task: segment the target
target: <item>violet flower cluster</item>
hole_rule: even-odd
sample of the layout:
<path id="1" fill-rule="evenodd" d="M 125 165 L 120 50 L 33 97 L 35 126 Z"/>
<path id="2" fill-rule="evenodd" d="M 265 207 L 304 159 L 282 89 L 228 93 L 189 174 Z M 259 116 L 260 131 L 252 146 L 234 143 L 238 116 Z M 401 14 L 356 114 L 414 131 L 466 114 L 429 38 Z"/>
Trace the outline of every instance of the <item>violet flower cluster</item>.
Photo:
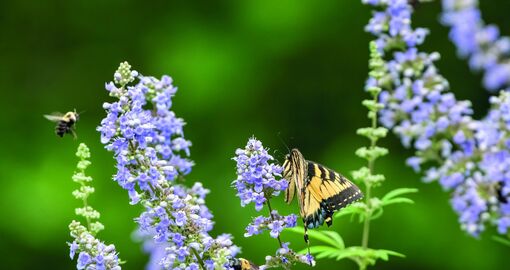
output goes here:
<path id="1" fill-rule="evenodd" d="M 262 145 L 262 143 L 254 138 L 250 138 L 245 149 L 237 149 L 235 158 L 234 159 L 237 163 L 237 172 L 238 178 L 234 182 L 237 191 L 237 195 L 241 200 L 241 204 L 243 207 L 251 202 L 255 202 L 255 210 L 260 211 L 263 207 L 264 203 L 272 196 L 277 196 L 288 187 L 288 183 L 285 179 L 277 180 L 275 178 L 281 178 L 282 167 L 277 164 L 270 164 L 273 158 Z"/>
<path id="2" fill-rule="evenodd" d="M 74 182 L 80 184 L 80 188 L 73 191 L 73 195 L 75 198 L 83 201 L 83 207 L 75 209 L 76 214 L 86 219 L 86 226 L 82 225 L 81 222 L 73 220 L 69 225 L 70 233 L 73 238 L 73 242 L 69 244 L 70 248 L 70 258 L 73 259 L 78 253 L 77 265 L 77 269 L 98 270 L 120 270 L 120 261 L 114 245 L 106 245 L 94 236 L 105 227 L 97 220 L 100 216 L 99 212 L 93 209 L 87 202 L 88 197 L 94 192 L 94 188 L 88 185 L 93 179 L 85 174 L 85 170 L 90 164 L 90 152 L 88 148 L 85 144 L 81 143 L 78 148 L 76 155 L 80 160 L 77 166 L 77 170 L 72 177 Z"/>
<path id="3" fill-rule="evenodd" d="M 457 47 L 458 54 L 462 57 L 469 59 L 469 66 L 475 71 L 484 71 L 483 82 L 484 87 L 491 91 L 496 91 L 505 88 L 510 91 L 510 37 L 505 36 L 501 36 L 498 26 L 492 24 L 486 25 L 482 18 L 481 12 L 478 6 L 479 0 L 442 0 L 443 8 L 442 23 L 451 28 L 450 33 L 450 38 Z"/>
<path id="4" fill-rule="evenodd" d="M 71 236 L 76 239 L 70 244 L 70 258 L 73 259 L 78 251 L 77 268 L 79 270 L 83 269 L 90 270 L 121 270 L 120 263 L 114 244 L 107 245 L 98 239 L 92 234 L 88 230 L 87 228 L 76 221 L 74 221 L 68 226 L 71 232 Z"/>
<path id="5" fill-rule="evenodd" d="M 275 256 L 267 256 L 265 264 L 259 268 L 264 269 L 275 267 L 282 267 L 288 270 L 294 264 L 298 262 L 309 264 L 314 264 L 313 258 L 310 254 L 306 255 L 299 255 L 288 247 L 289 243 L 281 243 L 280 234 L 284 228 L 296 227 L 297 216 L 293 214 L 286 216 L 279 215 L 277 211 L 271 208 L 270 200 L 273 196 L 277 196 L 288 187 L 288 182 L 281 175 L 283 169 L 280 165 L 273 163 L 273 158 L 263 146 L 261 142 L 255 138 L 251 138 L 244 149 L 236 149 L 236 155 L 233 159 L 237 162 L 237 178 L 233 183 L 237 191 L 237 195 L 240 199 L 243 207 L 250 203 L 254 203 L 256 211 L 260 211 L 266 204 L 270 213 L 269 217 L 261 216 L 255 217 L 246 229 L 245 237 L 249 237 L 253 235 L 259 234 L 266 230 L 270 231 L 270 236 L 278 239 L 280 247 L 277 251 Z"/>
<path id="6" fill-rule="evenodd" d="M 123 188 L 127 190 L 132 204 L 142 204 L 146 210 L 136 219 L 142 235 L 150 236 L 148 247 L 152 247 L 151 253 L 153 262 L 152 269 L 215 269 L 228 268 L 228 260 L 238 252 L 238 248 L 232 244 L 230 235 L 221 235 L 216 238 L 210 237 L 209 232 L 213 227 L 212 215 L 205 204 L 205 196 L 209 191 L 203 188 L 201 183 L 195 183 L 191 189 L 182 185 L 183 176 L 189 173 L 193 164 L 187 157 L 191 143 L 183 137 L 184 121 L 171 111 L 172 99 L 177 89 L 173 86 L 171 77 L 164 76 L 160 79 L 143 76 L 132 70 L 128 63 L 123 62 L 114 76 L 114 82 L 106 83 L 106 89 L 117 101 L 103 105 L 107 112 L 98 129 L 101 133 L 101 140 L 107 150 L 113 152 L 116 160 L 117 172 L 113 178 Z"/>
<path id="7" fill-rule="evenodd" d="M 297 216 L 293 214 L 287 216 L 283 216 L 279 215 L 277 210 L 271 210 L 271 217 L 259 216 L 253 219 L 252 223 L 249 224 L 246 228 L 246 232 L 244 235 L 245 237 L 249 237 L 253 235 L 261 234 L 265 230 L 270 230 L 270 236 L 274 238 L 278 237 L 284 228 L 291 228 L 296 226 L 297 222 Z"/>
<path id="8" fill-rule="evenodd" d="M 422 44 L 425 39 L 416 32 L 427 33 L 425 29 L 412 30 L 411 17 L 413 9 L 406 0 L 364 0 L 363 2 L 376 8 L 366 30 L 376 36 L 379 51 L 383 54 L 386 60 L 386 73 L 378 82 L 373 78 L 368 79 L 367 88 L 375 86 L 383 88 L 379 101 L 386 105 L 379 115 L 379 119 L 384 126 L 393 130 L 401 139 L 404 146 L 414 148 L 417 153 L 406 162 L 415 170 L 425 172 L 424 180 L 429 181 L 438 180 L 445 190 L 452 191 L 451 205 L 458 214 L 462 229 L 476 237 L 488 226 L 497 226 L 500 234 L 507 234 L 509 225 L 509 209 L 510 183 L 507 179 L 510 175 L 505 169 L 506 158 L 510 144 L 510 136 L 508 126 L 510 115 L 508 94 L 503 92 L 497 97 L 491 98 L 492 107 L 484 120 L 476 120 L 471 117 L 472 111 L 470 101 L 458 101 L 453 94 L 448 92 L 449 86 L 448 81 L 439 74 L 433 62 L 439 59 L 439 54 L 419 52 L 416 46 Z"/>

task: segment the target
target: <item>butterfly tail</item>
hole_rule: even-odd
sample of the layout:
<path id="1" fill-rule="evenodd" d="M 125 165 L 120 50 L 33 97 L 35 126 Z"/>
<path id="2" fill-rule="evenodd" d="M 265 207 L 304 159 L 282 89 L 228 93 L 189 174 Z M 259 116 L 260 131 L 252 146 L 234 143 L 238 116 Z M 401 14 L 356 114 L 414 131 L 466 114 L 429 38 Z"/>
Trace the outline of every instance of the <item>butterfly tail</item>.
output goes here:
<path id="1" fill-rule="evenodd" d="M 310 253 L 310 246 L 309 239 L 307 231 L 307 226 L 304 226 L 304 239 L 307 245 L 307 253 L 310 257 L 311 254 Z M 311 261 L 309 262 L 310 266 L 313 266 Z"/>

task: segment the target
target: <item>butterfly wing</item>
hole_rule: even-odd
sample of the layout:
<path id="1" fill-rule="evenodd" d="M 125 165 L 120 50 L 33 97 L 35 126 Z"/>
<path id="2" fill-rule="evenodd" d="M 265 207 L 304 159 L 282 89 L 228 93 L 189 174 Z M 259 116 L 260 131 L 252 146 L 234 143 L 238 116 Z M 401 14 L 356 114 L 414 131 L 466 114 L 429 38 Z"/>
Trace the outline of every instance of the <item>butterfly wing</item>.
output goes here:
<path id="1" fill-rule="evenodd" d="M 295 195 L 295 192 L 296 186 L 294 181 L 289 181 L 287 189 L 285 191 L 285 202 L 288 204 L 290 204 L 292 201 Z"/>
<path id="2" fill-rule="evenodd" d="M 304 206 L 303 202 L 305 193 L 305 180 L 307 176 L 307 162 L 302 155 L 297 149 L 293 149 L 287 158 L 283 165 L 283 175 L 285 179 L 287 179 L 289 185 L 288 186 L 285 193 L 285 202 L 290 203 L 293 198 L 295 193 L 297 193 L 298 201 L 300 207 L 300 211 L 302 218 L 304 215 Z"/>
<path id="3" fill-rule="evenodd" d="M 357 186 L 341 175 L 319 164 L 308 161 L 308 167 L 307 178 L 305 182 L 305 188 L 303 196 L 303 208 L 302 215 L 306 228 L 315 228 L 326 222 L 329 227 L 332 223 L 332 216 L 335 211 L 345 207 L 351 203 L 360 199 L 364 196 Z"/>
<path id="4" fill-rule="evenodd" d="M 285 191 L 285 201 L 288 205 L 289 204 L 291 203 L 295 195 L 296 186 L 295 181 L 293 177 L 292 164 L 290 160 L 286 159 L 282 167 L 283 167 L 283 175 L 286 180 L 287 178 L 288 185 L 287 189 Z"/>

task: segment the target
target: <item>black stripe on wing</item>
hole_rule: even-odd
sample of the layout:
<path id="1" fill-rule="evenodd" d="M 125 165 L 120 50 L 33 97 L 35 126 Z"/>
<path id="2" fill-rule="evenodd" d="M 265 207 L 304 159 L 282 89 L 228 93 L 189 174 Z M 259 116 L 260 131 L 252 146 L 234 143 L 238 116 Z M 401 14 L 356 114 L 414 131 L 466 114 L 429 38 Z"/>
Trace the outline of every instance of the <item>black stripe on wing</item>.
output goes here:
<path id="1" fill-rule="evenodd" d="M 309 228 L 315 228 L 321 225 L 325 222 L 329 227 L 332 223 L 332 216 L 334 212 L 362 198 L 363 194 L 358 187 L 341 175 L 319 164 L 308 161 L 308 171 L 307 184 L 306 188 L 309 196 L 305 202 L 305 207 L 308 207 L 307 214 L 304 218 L 305 226 Z M 316 199 L 315 203 L 308 203 L 312 197 Z"/>

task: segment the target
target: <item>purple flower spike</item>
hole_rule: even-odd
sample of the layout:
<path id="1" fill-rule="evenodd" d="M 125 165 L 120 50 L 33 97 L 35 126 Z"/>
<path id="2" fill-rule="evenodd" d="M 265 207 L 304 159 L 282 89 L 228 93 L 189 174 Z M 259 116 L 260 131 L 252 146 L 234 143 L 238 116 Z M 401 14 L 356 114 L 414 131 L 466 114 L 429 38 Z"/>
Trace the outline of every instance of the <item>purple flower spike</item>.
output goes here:
<path id="1" fill-rule="evenodd" d="M 470 102 L 457 100 L 453 94 L 449 92 L 449 83 L 438 71 L 434 63 L 439 59 L 439 54 L 419 52 L 417 48 L 424 40 L 424 34 L 428 31 L 421 29 L 412 29 L 410 21 L 414 8 L 405 0 L 363 0 L 367 4 L 378 7 L 365 29 L 376 36 L 376 44 L 385 61 L 384 72 L 379 83 L 373 76 L 366 81 L 366 89 L 376 86 L 381 88 L 380 101 L 385 104 L 379 115 L 380 122 L 399 136 L 404 147 L 413 147 L 416 152 L 406 163 L 416 171 L 425 170 L 424 181 L 438 181 L 444 189 L 453 193 L 451 203 L 453 208 L 458 214 L 462 229 L 474 236 L 478 236 L 488 225 L 497 227 L 499 233 L 507 233 L 509 213 L 502 210 L 510 199 L 510 126 L 510 96 L 507 91 L 490 98 L 491 109 L 483 120 L 476 120 L 471 117 L 473 112 Z M 443 23 L 452 26 L 450 37 L 458 47 L 459 54 L 469 58 L 473 68 L 486 70 L 484 81 L 487 88 L 494 90 L 510 86 L 510 70 L 507 58 L 510 52 L 510 38 L 499 38 L 499 30 L 493 26 L 484 26 L 477 6 L 478 0 L 443 0 Z"/>

